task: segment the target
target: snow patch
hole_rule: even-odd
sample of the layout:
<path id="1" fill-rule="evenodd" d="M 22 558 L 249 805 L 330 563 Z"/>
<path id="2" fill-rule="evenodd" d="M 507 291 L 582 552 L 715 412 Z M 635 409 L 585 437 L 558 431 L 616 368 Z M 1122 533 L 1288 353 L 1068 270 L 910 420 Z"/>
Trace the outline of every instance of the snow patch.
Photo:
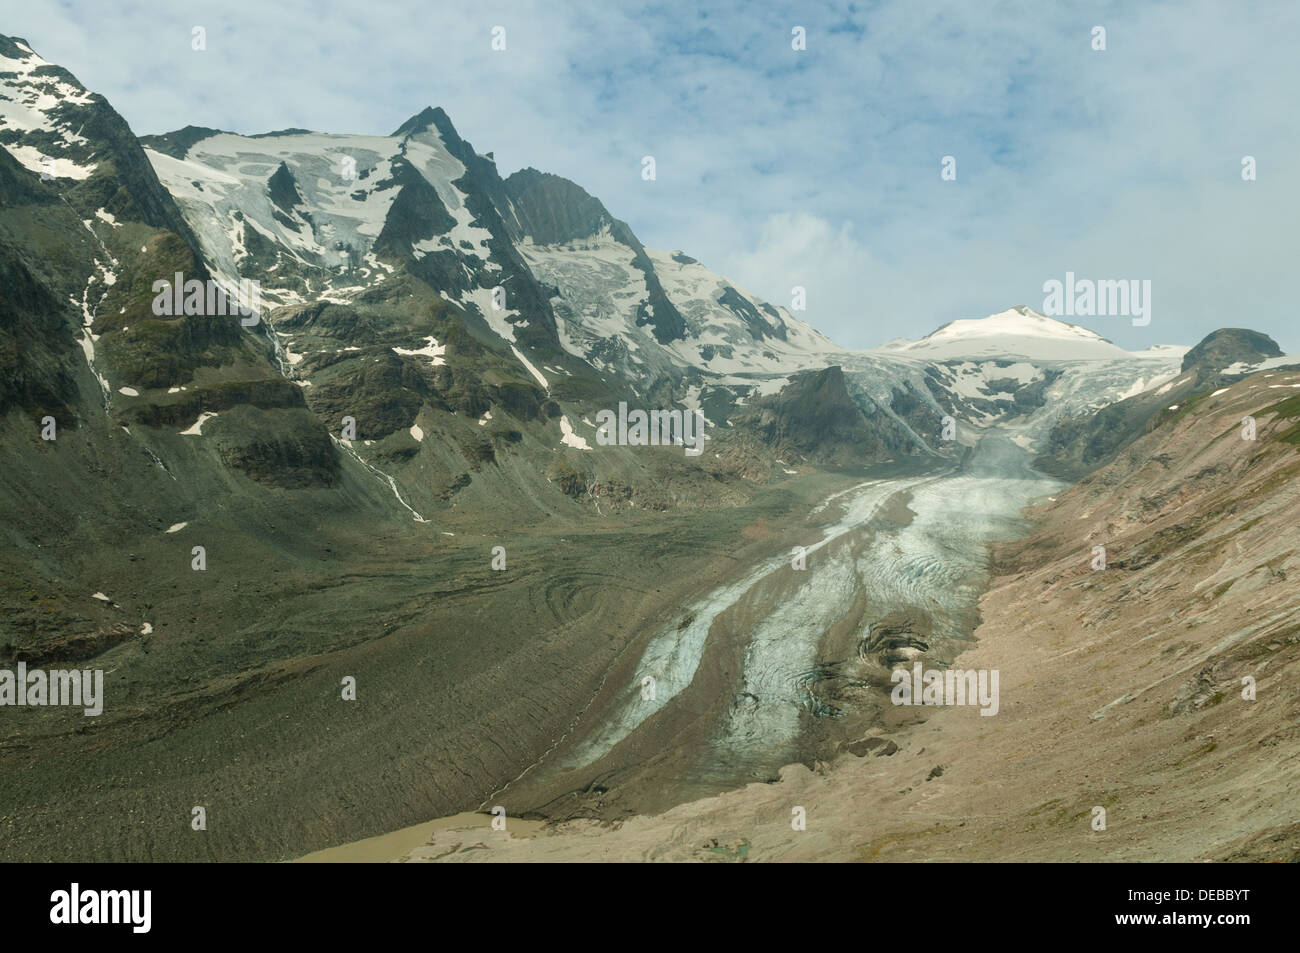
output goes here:
<path id="1" fill-rule="evenodd" d="M 538 382 L 543 388 L 549 391 L 549 386 L 546 379 L 528 359 L 520 352 L 518 348 L 512 345 L 511 349 L 515 356 Z"/>
<path id="2" fill-rule="evenodd" d="M 591 450 L 587 440 L 576 434 L 566 415 L 560 417 L 560 425 L 562 433 L 561 442 L 566 445 L 581 450 Z"/>
<path id="3" fill-rule="evenodd" d="M 405 356 L 425 356 L 429 357 L 433 366 L 445 364 L 444 354 L 447 347 L 439 345 L 435 337 L 429 336 L 423 339 L 428 342 L 425 347 L 417 349 L 408 349 L 397 347 L 390 348 L 396 353 Z"/>
<path id="4" fill-rule="evenodd" d="M 185 430 L 179 432 L 179 435 L 201 435 L 203 425 L 207 420 L 219 416 L 213 412 L 201 412 L 195 423 Z"/>

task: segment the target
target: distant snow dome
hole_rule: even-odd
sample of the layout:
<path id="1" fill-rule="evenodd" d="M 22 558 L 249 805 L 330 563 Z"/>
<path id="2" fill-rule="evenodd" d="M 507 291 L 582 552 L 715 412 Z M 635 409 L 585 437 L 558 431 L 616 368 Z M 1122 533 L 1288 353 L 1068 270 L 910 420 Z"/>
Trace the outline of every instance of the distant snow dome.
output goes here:
<path id="1" fill-rule="evenodd" d="M 895 340 L 879 348 L 878 352 L 902 355 L 914 355 L 928 360 L 964 357 L 994 357 L 1017 356 L 1033 360 L 1066 362 L 1086 360 L 1131 359 L 1138 356 L 1115 345 L 1093 331 L 1043 315 L 1025 306 L 1019 306 L 979 319 L 963 319 L 952 321 L 918 341 Z"/>

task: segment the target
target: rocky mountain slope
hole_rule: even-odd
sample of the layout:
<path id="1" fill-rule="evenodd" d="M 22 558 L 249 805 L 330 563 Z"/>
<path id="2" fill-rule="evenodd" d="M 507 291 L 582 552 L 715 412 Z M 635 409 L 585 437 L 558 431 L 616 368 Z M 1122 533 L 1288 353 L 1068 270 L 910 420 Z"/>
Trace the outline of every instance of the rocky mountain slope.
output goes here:
<path id="1" fill-rule="evenodd" d="M 463 803 L 519 771 L 586 699 L 616 648 L 593 609 L 632 619 L 656 601 L 593 582 L 630 562 L 676 581 L 708 574 L 697 530 L 659 515 L 675 506 L 737 508 L 702 523 L 713 546 L 761 514 L 770 520 L 793 504 L 788 491 L 770 495 L 710 454 L 691 462 L 676 448 L 610 448 L 599 456 L 567 432 L 555 399 L 589 384 L 593 404 L 629 392 L 622 381 L 606 384 L 565 351 L 547 355 L 547 300 L 511 299 L 528 317 L 515 348 L 429 284 L 477 255 L 420 255 L 436 190 L 416 182 L 415 159 L 453 161 L 410 129 L 385 239 L 394 265 L 340 305 L 328 259 L 312 260 L 304 204 L 317 185 L 279 160 L 267 169 L 265 210 L 284 241 L 248 230 L 263 264 L 231 273 L 210 244 L 211 222 L 191 229 L 139 145 L 110 105 L 16 40 L 4 40 L 0 73 L 0 451 L 6 462 L 0 482 L 0 653 L 6 666 L 86 664 L 106 671 L 106 708 L 99 720 L 57 709 L 5 710 L 0 727 L 3 850 L 7 859 L 282 856 L 358 823 L 392 824 Z M 256 324 L 229 314 L 157 314 L 155 282 L 272 276 Z M 354 759 L 370 751 L 401 765 L 407 792 L 375 812 L 345 809 L 358 781 Z M 376 689 L 373 704 L 333 736 L 319 727 L 338 715 L 339 685 L 344 674 Z M 202 842 L 173 838 L 196 798 L 228 813 L 224 832 Z M 435 686 L 385 695 L 396 673 L 417 671 L 439 653 Z M 585 538 L 562 578 L 541 569 L 570 535 Z M 493 752 L 476 751 L 465 724 L 480 724 L 498 740 Z M 511 576 L 491 571 L 493 545 L 507 544 Z M 575 372 L 548 388 L 534 362 Z M 426 768 L 448 760 L 478 766 L 450 777 Z M 329 808 L 301 826 L 302 806 L 322 797 Z M 500 275 L 512 266 L 509 249 L 491 252 Z M 417 734 L 424 753 L 398 750 Z M 517 686 L 537 678 L 537 700 Z M 473 631 L 475 650 L 458 650 Z"/>
<path id="2" fill-rule="evenodd" d="M 0 75 L 3 79 L 0 101 L 0 146 L 22 166 L 48 180 L 61 180 L 63 198 L 78 209 L 103 210 L 105 216 L 136 220 L 190 239 L 189 231 L 168 194 L 153 175 L 142 148 L 128 126 L 103 97 L 84 88 L 68 70 L 44 60 L 21 39 L 0 36 Z"/>
<path id="3" fill-rule="evenodd" d="M 1259 369 L 1295 366 L 1296 358 L 1287 358 L 1269 336 L 1240 329 L 1220 329 L 1212 333 L 1185 354 L 1178 374 L 1161 384 L 1117 401 L 1094 412 L 1064 413 L 1041 443 L 1042 452 L 1035 461 L 1039 469 L 1066 479 L 1077 479 L 1109 461 L 1158 422 L 1163 415 L 1175 413 Z"/>
<path id="4" fill-rule="evenodd" d="M 895 426 L 892 418 L 878 408 L 869 416 L 848 392 L 842 368 L 832 366 L 820 371 L 806 371 L 793 375 L 789 383 L 776 394 L 755 398 L 738 411 L 730 420 L 738 432 L 737 441 L 743 435 L 769 446 L 782 457 L 782 463 L 812 463 L 835 466 L 860 466 L 863 461 L 902 456 L 915 451 L 917 445 L 902 428 Z M 927 446 L 940 447 L 940 417 L 922 413 L 914 425 L 925 437 Z"/>

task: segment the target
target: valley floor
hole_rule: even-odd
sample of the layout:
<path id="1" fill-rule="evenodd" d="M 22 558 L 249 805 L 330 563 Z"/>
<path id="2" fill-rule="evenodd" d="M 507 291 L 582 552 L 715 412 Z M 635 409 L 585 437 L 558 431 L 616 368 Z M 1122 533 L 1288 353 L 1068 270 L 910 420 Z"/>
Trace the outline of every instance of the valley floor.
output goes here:
<path id="1" fill-rule="evenodd" d="M 1300 375 L 1277 383 L 1255 378 L 1215 396 L 1205 408 L 1136 443 L 1120 460 L 1039 509 L 1033 535 L 996 547 L 997 578 L 981 599 L 977 641 L 955 660 L 962 668 L 1000 671 L 1000 711 L 986 718 L 977 707 L 932 707 L 925 718 L 873 733 L 879 744 L 849 746 L 825 760 L 785 766 L 777 779 L 619 820 L 575 819 L 541 829 L 492 830 L 487 816 L 441 826 L 418 848 L 393 852 L 392 860 L 506 860 L 1175 861 L 1288 861 L 1300 857 L 1300 694 L 1298 690 L 1300 593 L 1287 577 L 1300 571 L 1300 492 L 1296 451 L 1279 437 L 1289 420 L 1266 412 L 1279 387 L 1300 386 Z M 1242 441 L 1236 424 L 1247 410 L 1260 416 L 1259 443 Z M 1098 569 L 1096 545 L 1106 547 L 1109 563 Z M 806 815 L 806 830 L 795 830 L 794 816 Z"/>
<path id="2" fill-rule="evenodd" d="M 637 637 L 679 616 L 680 607 L 756 560 L 767 559 L 814 535 L 806 519 L 817 500 L 862 478 L 810 473 L 758 491 L 744 506 L 601 517 L 592 506 L 584 517 L 483 535 L 473 514 L 462 513 L 454 536 L 427 525 L 396 533 L 344 514 L 320 528 L 310 553 L 291 548 L 276 523 L 295 514 L 268 514 L 253 553 L 241 532 L 205 522 L 210 567 L 204 576 L 190 572 L 185 530 L 131 543 L 131 567 L 110 590 L 114 604 L 85 599 L 83 612 L 128 619 L 142 609 L 156 626 L 147 637 L 130 633 L 92 663 L 105 669 L 105 714 L 93 719 L 65 709 L 12 709 L 0 738 L 0 855 L 7 861 L 280 860 L 479 806 L 484 795 L 525 774 L 593 703 L 607 672 Z M 493 545 L 507 543 L 507 570 L 492 570 Z M 190 830 L 194 806 L 206 808 L 207 831 Z M 342 679 L 356 680 L 356 701 L 342 700 Z"/>
<path id="3" fill-rule="evenodd" d="M 491 570 L 491 537 L 400 534 L 366 543 L 363 576 L 329 551 L 346 532 L 332 527 L 309 571 L 300 552 L 285 579 L 256 574 L 189 594 L 151 578 L 149 594 L 173 625 L 105 652 L 118 702 L 99 719 L 39 710 L 0 739 L 3 849 L 5 860 L 276 860 L 330 849 L 318 859 L 499 860 L 1288 860 L 1299 851 L 1300 728 L 1298 603 L 1300 466 L 1285 416 L 1268 409 L 1300 382 L 1296 374 L 1249 378 L 1142 439 L 1114 463 L 1034 510 L 1031 536 L 1019 506 L 1060 486 L 1028 470 L 1015 441 L 992 432 L 957 471 L 907 464 L 860 474 L 808 473 L 760 491 L 742 506 L 585 521 L 515 532 L 506 573 Z M 898 708 L 888 704 L 890 666 L 920 655 L 939 664 L 1000 672 L 999 713 L 986 718 L 978 707 Z M 254 620 L 241 615 L 239 581 L 281 593 L 294 614 Z M 664 691 L 648 713 L 632 708 L 649 659 Z M 200 631 L 173 617 L 188 597 L 224 626 Z M 1259 442 L 1241 441 L 1236 424 L 1247 411 L 1259 417 Z M 504 833 L 480 813 L 500 804 L 509 816 Z M 807 572 L 788 566 L 793 545 L 809 548 Z M 357 701 L 340 700 L 340 679 L 357 678 Z M 207 808 L 208 830 L 189 829 L 194 805 Z M 989 585 L 982 544 L 998 537 Z M 1094 569 L 1099 545 L 1110 562 Z"/>

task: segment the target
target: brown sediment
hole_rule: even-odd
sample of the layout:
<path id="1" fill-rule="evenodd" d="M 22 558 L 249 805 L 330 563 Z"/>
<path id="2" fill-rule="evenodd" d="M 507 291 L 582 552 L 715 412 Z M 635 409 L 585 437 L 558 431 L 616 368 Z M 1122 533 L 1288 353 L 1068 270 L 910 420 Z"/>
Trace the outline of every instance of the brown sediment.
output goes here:
<path id="1" fill-rule="evenodd" d="M 543 827 L 543 822 L 507 817 L 503 820 L 504 828 L 493 828 L 493 822 L 498 819 L 493 815 L 467 812 L 436 819 L 388 833 L 317 851 L 296 860 L 305 863 L 367 863 L 397 861 L 412 854 L 419 855 L 419 849 L 428 844 L 437 832 L 452 831 L 465 837 L 467 842 L 537 835 Z"/>

